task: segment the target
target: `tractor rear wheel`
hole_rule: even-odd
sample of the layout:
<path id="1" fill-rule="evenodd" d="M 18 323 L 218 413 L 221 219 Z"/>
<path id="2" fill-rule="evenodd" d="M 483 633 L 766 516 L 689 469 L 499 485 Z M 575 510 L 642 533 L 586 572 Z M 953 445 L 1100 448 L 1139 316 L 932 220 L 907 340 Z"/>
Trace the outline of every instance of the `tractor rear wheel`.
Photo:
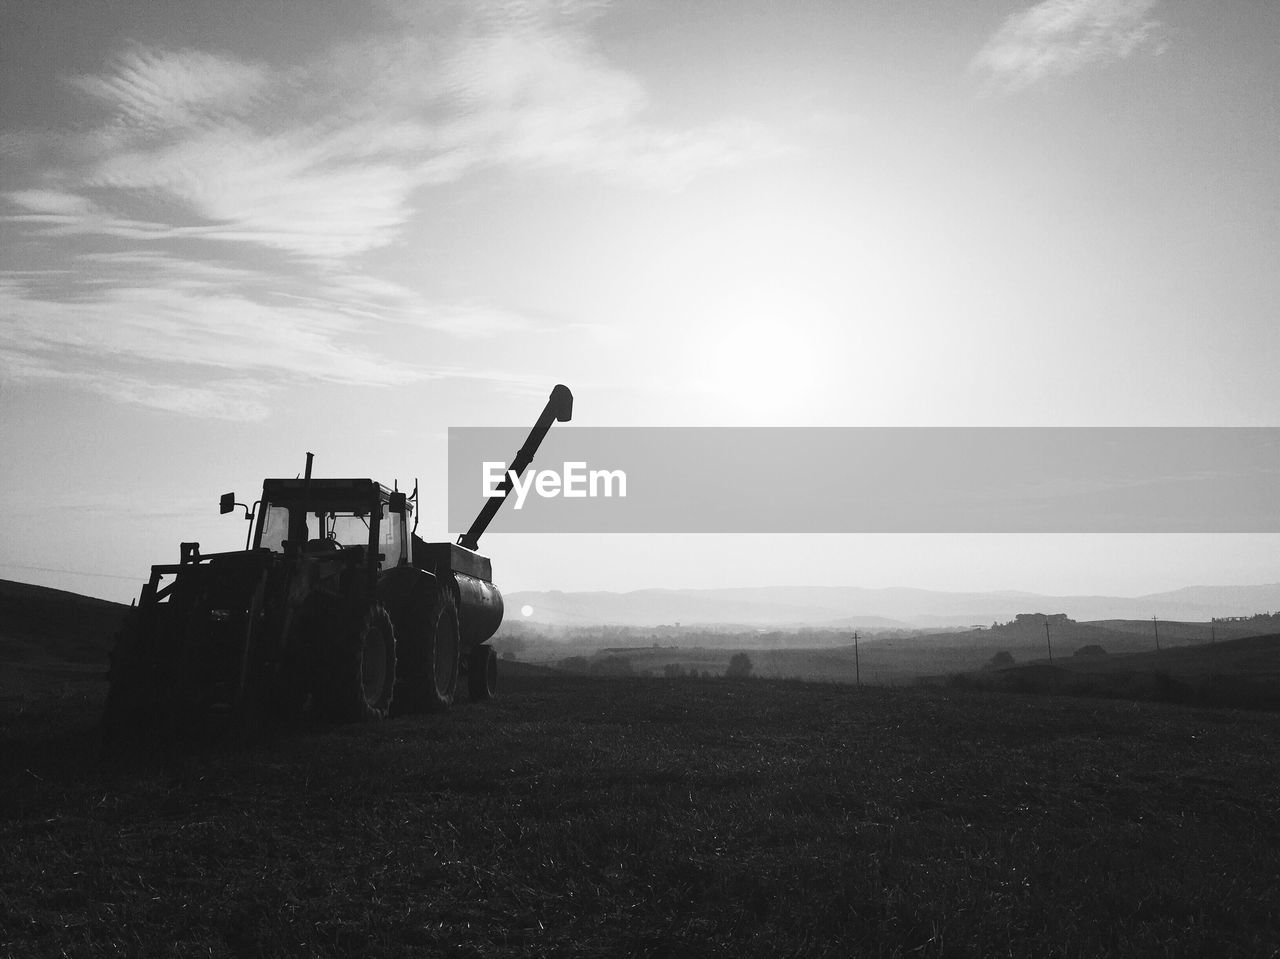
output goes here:
<path id="1" fill-rule="evenodd" d="M 321 710 L 333 719 L 350 722 L 385 719 L 389 713 L 395 681 L 396 663 L 396 640 L 391 618 L 379 602 L 369 607 L 353 629 L 347 630 L 337 638 L 327 676 L 322 678 Z"/>
<path id="2" fill-rule="evenodd" d="M 497 693 L 497 658 L 495 650 L 489 645 L 484 644 L 474 647 L 470 654 L 468 666 L 468 683 L 471 702 L 480 702 L 492 699 Z"/>

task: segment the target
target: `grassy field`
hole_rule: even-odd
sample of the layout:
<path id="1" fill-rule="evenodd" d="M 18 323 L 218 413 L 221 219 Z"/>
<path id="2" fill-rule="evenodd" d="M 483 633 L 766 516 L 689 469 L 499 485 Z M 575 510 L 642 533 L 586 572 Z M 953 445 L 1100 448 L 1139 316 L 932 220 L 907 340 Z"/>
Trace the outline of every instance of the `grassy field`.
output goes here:
<path id="1" fill-rule="evenodd" d="M 929 681 L 972 688 L 1071 696 L 1092 696 L 1133 700 L 1153 700 L 1191 705 L 1280 711 L 1280 635 L 1242 638 L 1209 645 L 1185 646 L 1154 652 L 1120 655 L 1072 656 L 1015 667 L 935 677 Z"/>
<path id="2" fill-rule="evenodd" d="M 1083 677 L 1107 675 L 1095 685 L 1105 694 L 1154 699 L 1144 691 L 1160 673 L 1198 689 L 1210 683 L 1222 686 L 1204 700 L 1210 704 L 1231 704 L 1238 687 L 1243 697 L 1239 704 L 1257 706 L 1267 702 L 1280 709 L 1280 634 L 1164 647 L 1158 654 L 1144 641 L 1139 652 L 1108 642 L 1106 656 L 1073 656 L 1076 645 L 1060 644 L 1052 661 L 1055 669 L 1073 674 L 1078 691 L 1090 685 Z M 997 652 L 1012 652 L 1018 665 L 1048 666 L 1043 631 L 1030 642 L 991 641 L 991 633 L 979 633 L 974 637 L 947 637 L 948 643 L 931 636 L 861 643 L 857 656 L 852 645 L 823 648 L 762 649 L 743 646 L 753 665 L 752 675 L 761 678 L 853 683 L 859 678 L 866 685 L 910 685 L 921 679 L 983 672 Z M 669 668 L 724 676 L 736 648 L 641 647 L 596 649 L 592 655 L 549 659 L 568 671 L 594 675 L 624 672 L 641 676 L 662 676 Z M 1035 683 L 1023 683 L 1023 691 L 1036 691 Z M 1129 684 L 1125 675 L 1142 677 Z M 996 685 L 993 677 L 987 677 L 987 685 Z"/>
<path id="3" fill-rule="evenodd" d="M 70 671 L 0 705 L 0 955 L 595 956 L 996 956 L 1277 955 L 1280 951 L 1280 769 L 1280 715 L 934 688 L 858 688 L 773 681 L 609 680 L 526 674 L 489 705 L 462 705 L 447 717 L 282 731 L 245 749 L 104 756 L 94 734 L 103 683 Z"/>

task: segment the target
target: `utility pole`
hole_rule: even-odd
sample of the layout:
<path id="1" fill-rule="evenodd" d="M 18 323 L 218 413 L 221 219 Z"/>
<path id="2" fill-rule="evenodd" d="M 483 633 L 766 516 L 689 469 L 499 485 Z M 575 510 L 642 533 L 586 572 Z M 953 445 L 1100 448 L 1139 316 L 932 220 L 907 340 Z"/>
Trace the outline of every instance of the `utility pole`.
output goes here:
<path id="1" fill-rule="evenodd" d="M 1216 625 L 1211 624 L 1211 645 L 1216 645 Z"/>
<path id="2" fill-rule="evenodd" d="M 855 668 L 856 684 L 860 689 L 860 672 L 859 651 L 858 642 L 859 636 L 856 630 L 853 635 L 855 650 Z"/>
<path id="3" fill-rule="evenodd" d="M 1153 627 L 1155 639 L 1156 651 L 1158 654 L 1160 651 L 1157 616 L 1153 616 Z"/>
<path id="4" fill-rule="evenodd" d="M 1053 660 L 1051 643 L 1050 638 L 1050 631 L 1048 618 L 1046 617 L 1044 624 L 1046 637 L 1046 642 L 1048 649 L 1050 663 L 1052 664 Z"/>

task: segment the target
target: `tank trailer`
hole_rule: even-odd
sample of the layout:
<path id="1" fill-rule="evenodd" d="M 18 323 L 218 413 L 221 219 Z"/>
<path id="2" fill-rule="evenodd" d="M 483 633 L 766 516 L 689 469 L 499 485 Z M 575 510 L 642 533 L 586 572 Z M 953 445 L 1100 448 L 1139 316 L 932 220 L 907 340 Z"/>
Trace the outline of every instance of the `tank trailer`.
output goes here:
<path id="1" fill-rule="evenodd" d="M 334 721 L 379 720 L 389 715 L 448 711 L 462 682 L 473 702 L 487 700 L 497 692 L 497 656 L 488 641 L 503 619 L 503 599 L 493 580 L 490 559 L 478 552 L 479 540 L 510 491 L 512 477 L 524 472 L 553 422 L 571 420 L 573 397 L 568 387 L 557 385 L 505 478 L 470 527 L 456 542 L 424 542 L 416 534 L 417 487 L 411 496 L 371 479 L 313 478 L 311 452 L 302 478 L 264 480 L 260 501 L 250 506 L 225 493 L 219 506 L 225 515 L 242 506 L 251 525 L 245 550 L 201 555 L 198 542 L 181 543 L 178 564 L 153 566 L 135 607 L 114 640 L 103 724 L 107 740 L 165 732 L 179 737 L 231 729 L 244 732 L 269 719 L 299 716 L 308 710 Z"/>

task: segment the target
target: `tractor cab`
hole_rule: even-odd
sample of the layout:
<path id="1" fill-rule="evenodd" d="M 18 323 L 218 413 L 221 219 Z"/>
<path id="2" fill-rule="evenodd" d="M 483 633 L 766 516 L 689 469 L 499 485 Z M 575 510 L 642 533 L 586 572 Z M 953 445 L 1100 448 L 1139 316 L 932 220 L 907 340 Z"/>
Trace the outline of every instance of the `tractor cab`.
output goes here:
<path id="1" fill-rule="evenodd" d="M 408 564 L 411 558 L 408 522 L 412 507 L 404 495 L 369 479 L 268 479 L 264 481 L 262 497 L 252 546 L 287 555 L 296 552 L 359 551 L 377 571 Z"/>

